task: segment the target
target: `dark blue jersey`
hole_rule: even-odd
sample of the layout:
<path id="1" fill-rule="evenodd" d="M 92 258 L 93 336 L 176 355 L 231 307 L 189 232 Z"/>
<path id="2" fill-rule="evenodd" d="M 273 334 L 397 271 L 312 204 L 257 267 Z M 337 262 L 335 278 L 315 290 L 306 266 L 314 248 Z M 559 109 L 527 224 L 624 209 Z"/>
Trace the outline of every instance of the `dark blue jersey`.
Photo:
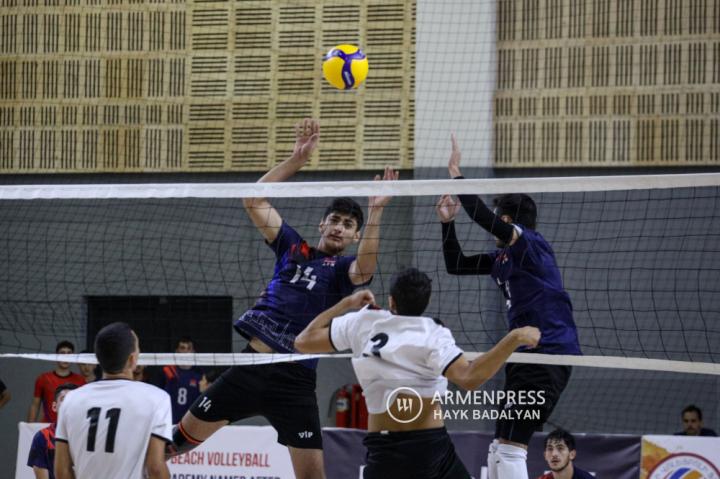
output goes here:
<path id="1" fill-rule="evenodd" d="M 585 471 L 580 469 L 573 465 L 573 474 L 572 479 L 595 479 L 593 475 Z M 538 479 L 554 479 L 553 472 L 549 472 L 537 478 Z"/>
<path id="2" fill-rule="evenodd" d="M 186 412 L 200 394 L 199 386 L 202 376 L 202 372 L 197 368 L 183 369 L 176 366 L 166 366 L 163 368 L 164 384 L 164 389 L 171 396 L 172 416 L 173 424 L 178 424 Z"/>
<path id="3" fill-rule="evenodd" d="M 525 326 L 534 326 L 540 329 L 542 336 L 537 351 L 552 354 L 581 354 L 569 296 L 564 289 L 561 276 L 551 247 L 541 234 L 533 230 L 515 226 L 520 236 L 513 245 L 490 253 L 493 261 L 490 274 L 502 291 L 507 303 L 509 328 L 513 329 Z"/>
<path id="4" fill-rule="evenodd" d="M 349 270 L 355 256 L 331 256 L 310 247 L 295 230 L 284 222 L 275 240 L 269 245 L 276 255 L 275 271 L 272 279 L 252 309 L 248 311 L 234 323 L 236 330 L 246 338 L 257 337 L 277 352 L 286 353 L 294 352 L 294 339 L 316 316 L 337 303 L 344 297 L 352 293 L 355 288 L 349 277 Z M 306 365 L 313 366 L 316 360 Z"/>
<path id="5" fill-rule="evenodd" d="M 454 222 L 442 223 L 443 233 L 443 253 L 448 273 L 459 275 L 491 275 L 503 293 L 507 301 L 509 330 L 524 326 L 534 326 L 540 329 L 542 334 L 539 346 L 532 351 L 550 354 L 581 354 L 569 296 L 565 291 L 552 248 L 542 236 L 534 230 L 502 224 L 511 229 L 503 235 L 510 239 L 515 228 L 520 238 L 511 246 L 488 253 L 470 256 L 464 255 L 456 236 Z"/>
<path id="6" fill-rule="evenodd" d="M 48 472 L 49 479 L 54 479 L 55 430 L 56 423 L 52 423 L 51 425 L 36 432 L 33 438 L 27 461 L 27 466 L 32 467 L 45 468 Z"/>

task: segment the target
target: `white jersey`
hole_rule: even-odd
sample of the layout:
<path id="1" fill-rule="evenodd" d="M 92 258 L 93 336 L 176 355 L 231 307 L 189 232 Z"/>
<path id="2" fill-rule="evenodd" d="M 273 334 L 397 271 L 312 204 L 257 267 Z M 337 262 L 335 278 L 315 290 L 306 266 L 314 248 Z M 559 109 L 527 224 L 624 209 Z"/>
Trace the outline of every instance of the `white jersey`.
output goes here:
<path id="1" fill-rule="evenodd" d="M 388 402 L 394 400 L 393 393 L 399 388 L 411 388 L 422 397 L 432 397 L 437 392 L 443 395 L 447 389 L 447 380 L 443 375 L 447 368 L 464 353 L 456 344 L 450 330 L 437 323 L 431 318 L 394 315 L 388 311 L 367 308 L 335 318 L 331 322 L 329 335 L 334 348 L 339 351 L 351 349 L 354 356 L 352 362 L 357 377 L 364 391 L 369 412 L 373 414 L 385 413 Z"/>
<path id="2" fill-rule="evenodd" d="M 163 390 L 149 384 L 123 379 L 109 379 L 90 383 L 68 393 L 63 402 L 56 428 L 56 440 L 68 443 L 77 479 L 139 479 L 143 478 L 146 453 L 151 435 L 170 442 L 172 438 L 171 403 L 169 395 Z"/>

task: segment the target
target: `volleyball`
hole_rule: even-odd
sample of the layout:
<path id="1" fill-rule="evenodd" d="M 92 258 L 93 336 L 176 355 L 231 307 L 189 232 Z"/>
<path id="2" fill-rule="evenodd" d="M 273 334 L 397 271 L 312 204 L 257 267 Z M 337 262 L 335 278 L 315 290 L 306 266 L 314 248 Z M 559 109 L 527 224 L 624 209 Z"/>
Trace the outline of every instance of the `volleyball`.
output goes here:
<path id="1" fill-rule="evenodd" d="M 353 45 L 343 44 L 332 48 L 325 56 L 323 63 L 323 75 L 328 82 L 335 88 L 343 90 L 357 88 L 367 77 L 369 66 L 367 57 L 358 47 Z"/>

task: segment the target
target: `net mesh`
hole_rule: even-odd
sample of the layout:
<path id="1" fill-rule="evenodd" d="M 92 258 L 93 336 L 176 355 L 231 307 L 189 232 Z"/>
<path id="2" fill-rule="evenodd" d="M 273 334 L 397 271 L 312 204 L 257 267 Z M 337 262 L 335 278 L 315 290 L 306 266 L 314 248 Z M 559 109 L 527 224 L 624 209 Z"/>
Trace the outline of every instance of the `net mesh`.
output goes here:
<path id="1" fill-rule="evenodd" d="M 145 322 L 141 336 L 145 352 L 170 352 L 179 336 L 207 328 L 209 337 L 233 338 L 231 343 L 217 344 L 201 336 L 196 342 L 199 353 L 239 352 L 245 341 L 231 331 L 231 321 L 252 305 L 273 274 L 274 256 L 243 209 L 242 198 L 153 198 L 172 186 L 150 185 L 141 199 L 87 199 L 93 189 L 105 196 L 113 187 L 91 184 L 80 199 L 49 199 L 73 194 L 65 186 L 47 187 L 46 199 L 0 200 L 0 243 L 3 249 L 0 306 L 0 348 L 3 353 L 51 353 L 58 339 L 72 339 L 78 344 L 91 344 L 92 317 L 100 299 L 123 300 L 113 304 L 111 318 Z M 565 285 L 573 303 L 583 353 L 611 358 L 652 358 L 718 365 L 720 287 L 718 283 L 720 222 L 716 215 L 720 189 L 715 175 L 696 175 L 704 186 L 649 188 L 640 177 L 634 189 L 562 192 L 564 186 L 577 191 L 583 182 L 569 178 L 557 180 L 554 192 L 551 179 L 523 180 L 539 207 L 539 230 L 554 248 Z M 378 269 L 371 286 L 381 304 L 386 304 L 390 275 L 403 266 L 417 266 L 431 275 L 434 293 L 427 313 L 442 320 L 452 330 L 459 345 L 467 351 L 486 351 L 507 331 L 503 298 L 491 278 L 447 275 L 441 251 L 441 228 L 433 209 L 438 195 L 455 185 L 455 192 L 470 189 L 462 182 L 407 181 L 388 185 L 357 185 L 358 192 L 398 190 L 382 217 Z M 662 372 L 577 368 L 552 421 L 575 430 L 625 432 L 656 431 L 663 418 L 674 418 L 684 402 L 712 404 L 720 383 L 711 376 Z M 329 199 L 314 184 L 294 183 L 261 187 L 283 218 L 314 246 L 319 235 L 317 229 Z M 459 240 L 467 254 L 494 249 L 492 237 L 461 213 L 457 219 Z M 507 187 L 502 180 L 477 180 L 471 189 L 496 193 Z M 230 303 L 229 313 L 218 313 L 208 305 L 207 299 L 223 298 Z M 210 356 L 210 364 L 228 364 L 228 356 Z M 612 188 L 628 178 L 599 181 Z M 502 374 L 484 387 L 501 388 Z M 35 198 L 38 189 L 19 188 Z M 148 314 L 148 297 L 157 301 Z M 227 185 L 218 185 L 215 190 L 224 194 Z M 151 364 L 164 361 L 149 355 Z M 255 185 L 238 185 L 252 192 Z M 365 196 L 356 198 L 365 207 Z M 343 191 L 343 184 L 329 190 Z"/>

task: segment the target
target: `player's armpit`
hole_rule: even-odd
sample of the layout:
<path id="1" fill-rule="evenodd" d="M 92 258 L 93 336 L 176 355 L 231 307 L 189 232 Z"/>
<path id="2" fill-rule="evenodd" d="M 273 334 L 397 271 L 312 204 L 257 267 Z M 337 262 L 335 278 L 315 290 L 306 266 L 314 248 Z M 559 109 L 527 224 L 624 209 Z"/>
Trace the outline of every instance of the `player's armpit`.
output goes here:
<path id="1" fill-rule="evenodd" d="M 75 477 L 72 466 L 73 466 L 72 460 L 69 449 L 69 446 L 67 442 L 60 440 L 56 440 L 55 448 L 54 471 L 56 479 L 75 479 Z"/>
<path id="2" fill-rule="evenodd" d="M 169 470 L 165 461 L 165 449 L 166 441 L 155 436 L 151 436 L 148 446 L 145 464 L 148 479 L 169 479 L 170 475 Z"/>
<path id="3" fill-rule="evenodd" d="M 252 222 L 261 233 L 268 243 L 272 243 L 276 238 L 282 225 L 282 218 L 278 212 L 266 198 L 243 198 L 243 204 Z"/>

